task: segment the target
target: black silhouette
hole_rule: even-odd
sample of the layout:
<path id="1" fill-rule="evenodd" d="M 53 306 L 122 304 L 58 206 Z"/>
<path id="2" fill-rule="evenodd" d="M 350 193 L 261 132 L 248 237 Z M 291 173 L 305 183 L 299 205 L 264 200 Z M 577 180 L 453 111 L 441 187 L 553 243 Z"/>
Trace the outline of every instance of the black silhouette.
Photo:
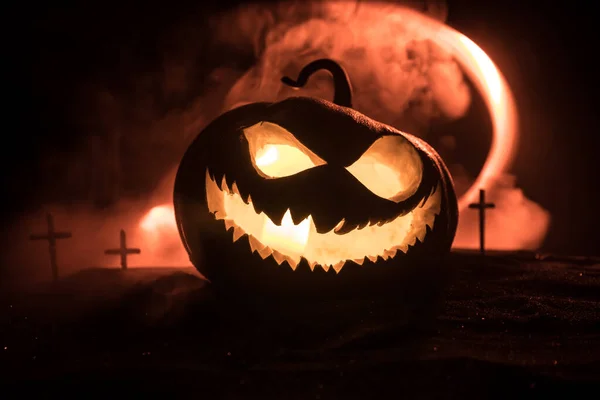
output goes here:
<path id="1" fill-rule="evenodd" d="M 491 203 L 485 203 L 485 191 L 480 189 L 479 196 L 479 202 L 475 203 L 469 204 L 469 208 L 474 209 L 479 209 L 479 217 L 480 223 L 479 227 L 480 241 L 480 249 L 481 255 L 485 255 L 485 210 L 488 209 L 495 208 L 495 204 Z"/>
<path id="2" fill-rule="evenodd" d="M 58 279 L 59 273 L 57 260 L 56 239 L 64 239 L 71 238 L 72 236 L 71 232 L 55 232 L 54 222 L 52 214 L 48 213 L 46 217 L 47 221 L 47 226 L 48 230 L 46 234 L 34 234 L 30 235 L 30 240 L 47 240 L 49 245 L 50 264 L 52 272 L 52 276 L 54 280 Z"/>
<path id="3" fill-rule="evenodd" d="M 111 249 L 105 250 L 105 254 L 110 255 L 120 255 L 120 261 L 121 269 L 125 271 L 128 267 L 127 262 L 127 256 L 131 254 L 141 254 L 141 249 L 137 248 L 127 248 L 126 235 L 125 231 L 122 228 L 120 231 L 120 247 L 116 249 Z"/>

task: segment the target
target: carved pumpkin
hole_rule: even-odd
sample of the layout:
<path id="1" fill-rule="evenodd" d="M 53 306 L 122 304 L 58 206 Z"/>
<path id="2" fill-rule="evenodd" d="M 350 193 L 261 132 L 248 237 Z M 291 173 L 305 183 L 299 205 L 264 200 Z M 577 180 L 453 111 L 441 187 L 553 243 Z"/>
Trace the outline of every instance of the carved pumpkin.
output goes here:
<path id="1" fill-rule="evenodd" d="M 300 88 L 316 70 L 326 69 L 334 76 L 335 94 L 333 103 L 316 98 L 294 97 L 275 103 L 255 103 L 242 106 L 221 115 L 200 133 L 183 157 L 176 177 L 174 199 L 176 217 L 182 240 L 195 267 L 212 282 L 282 288 L 313 286 L 323 282 L 337 286 L 356 286 L 360 283 L 373 284 L 374 277 L 381 282 L 393 282 L 395 275 L 423 260 L 442 256 L 449 251 L 457 225 L 457 202 L 451 178 L 439 155 L 424 141 L 369 118 L 351 108 L 351 89 L 344 70 L 332 60 L 322 59 L 309 64 L 301 71 L 297 82 L 285 77 L 282 82 Z"/>

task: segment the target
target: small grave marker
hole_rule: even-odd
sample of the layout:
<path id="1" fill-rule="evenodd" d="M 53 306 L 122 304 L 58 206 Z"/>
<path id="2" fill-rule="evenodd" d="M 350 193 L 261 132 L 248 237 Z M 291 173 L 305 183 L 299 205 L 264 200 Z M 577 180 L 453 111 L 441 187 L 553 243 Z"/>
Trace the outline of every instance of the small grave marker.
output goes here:
<path id="1" fill-rule="evenodd" d="M 120 247 L 116 249 L 109 249 L 105 250 L 105 255 L 120 255 L 121 261 L 121 269 L 125 271 L 128 267 L 127 260 L 128 255 L 133 254 L 140 254 L 141 250 L 138 248 L 127 248 L 126 235 L 125 231 L 122 228 L 120 231 Z"/>
<path id="2" fill-rule="evenodd" d="M 485 203 L 485 192 L 482 188 L 480 191 L 479 202 L 475 203 L 469 204 L 469 208 L 474 209 L 479 209 L 479 215 L 480 225 L 479 229 L 480 233 L 480 251 L 482 255 L 485 255 L 485 210 L 489 208 L 495 208 L 495 203 Z"/>
<path id="3" fill-rule="evenodd" d="M 48 213 L 46 217 L 47 221 L 47 229 L 48 229 L 46 234 L 34 234 L 30 235 L 30 240 L 36 241 L 39 240 L 47 240 L 49 244 L 50 264 L 52 272 L 52 276 L 54 280 L 58 280 L 58 266 L 57 262 L 56 239 L 64 239 L 71 238 L 72 236 L 71 232 L 59 232 L 55 231 L 53 216 L 52 214 Z"/>

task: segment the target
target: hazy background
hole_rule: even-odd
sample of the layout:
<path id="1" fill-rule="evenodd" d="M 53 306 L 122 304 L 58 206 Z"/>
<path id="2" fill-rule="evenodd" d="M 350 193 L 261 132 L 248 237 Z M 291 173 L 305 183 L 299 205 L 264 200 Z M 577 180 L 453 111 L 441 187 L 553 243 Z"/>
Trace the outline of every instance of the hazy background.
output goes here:
<path id="1" fill-rule="evenodd" d="M 337 6 L 300 2 L 284 6 L 230 8 L 237 2 L 223 1 L 202 6 L 173 5 L 170 9 L 149 5 L 142 8 L 95 2 L 71 8 L 42 8 L 15 13 L 15 21 L 23 22 L 12 42 L 23 78 L 13 98 L 20 107 L 10 114 L 12 143 L 3 145 L 4 183 L 8 205 L 5 209 L 3 270 L 36 272 L 47 263 L 46 244 L 28 242 L 27 235 L 44 229 L 43 212 L 55 211 L 57 228 L 71 230 L 75 238 L 59 243 L 59 261 L 67 269 L 90 265 L 116 265 L 118 260 L 102 255 L 104 248 L 117 246 L 121 226 L 129 230 L 130 245 L 145 245 L 141 256 L 132 256 L 131 264 L 163 263 L 171 265 L 188 263 L 168 220 L 149 231 L 140 228 L 140 222 L 152 206 L 169 203 L 172 179 L 179 158 L 199 130 L 226 108 L 250 101 L 281 99 L 293 93 L 277 84 L 282 74 L 292 74 L 312 59 L 326 55 L 341 60 L 348 69 L 355 91 L 355 106 L 365 114 L 425 138 L 440 151 L 450 166 L 460 192 L 465 190 L 484 162 L 491 139 L 491 124 L 481 98 L 470 86 L 453 60 L 419 35 L 419 31 L 408 22 L 394 20 L 391 12 L 359 2 Z M 520 147 L 510 175 L 501 177 L 496 189 L 489 194 L 499 208 L 489 213 L 489 242 L 492 247 L 521 247 L 561 253 L 598 254 L 596 227 L 598 223 L 597 167 L 593 167 L 597 118 L 594 105 L 592 63 L 586 59 L 592 27 L 581 22 L 586 13 L 562 5 L 527 9 L 465 1 L 409 3 L 468 35 L 486 51 L 505 75 L 517 99 L 521 125 Z M 331 87 L 326 75 L 317 75 L 304 94 L 331 98 Z M 464 228 L 457 237 L 457 243 L 474 244 L 476 231 Z M 469 226 L 477 214 L 461 214 L 463 226 Z"/>

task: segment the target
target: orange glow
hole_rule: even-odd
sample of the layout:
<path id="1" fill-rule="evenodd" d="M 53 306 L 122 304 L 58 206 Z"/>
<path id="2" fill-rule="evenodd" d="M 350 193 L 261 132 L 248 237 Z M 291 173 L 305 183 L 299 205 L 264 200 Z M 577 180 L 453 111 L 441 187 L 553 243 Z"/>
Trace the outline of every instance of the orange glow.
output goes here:
<path id="1" fill-rule="evenodd" d="M 509 168 L 516 151 L 518 136 L 517 124 L 518 120 L 514 98 L 507 83 L 495 65 L 483 50 L 467 37 L 447 27 L 445 41 L 455 56 L 463 65 L 467 73 L 482 93 L 490 112 L 494 131 L 493 142 L 487 159 L 478 177 L 469 189 L 459 200 L 459 210 L 466 210 L 469 203 L 476 201 L 480 189 L 488 189 L 495 183 L 495 179 Z"/>
<path id="2" fill-rule="evenodd" d="M 227 229 L 233 229 L 233 241 L 248 234 L 251 252 L 257 251 L 263 258 L 271 256 L 281 265 L 285 260 L 294 270 L 302 258 L 306 259 L 311 267 L 320 266 L 327 270 L 332 266 L 337 273 L 348 260 L 362 265 L 365 259 L 376 261 L 379 257 L 386 259 L 394 257 L 398 251 L 405 253 L 417 240 L 424 241 L 428 226 L 432 229 L 436 218 L 440 211 L 441 193 L 438 189 L 423 205 L 406 214 L 384 224 L 374 221 L 364 227 L 355 229 L 342 235 L 335 233 L 345 225 L 343 219 L 328 233 L 318 233 L 311 215 L 294 225 L 291 210 L 287 210 L 280 221 L 273 221 L 263 212 L 257 213 L 252 205 L 251 195 L 243 199 L 235 181 L 229 187 L 224 176 L 220 185 L 212 179 L 207 168 L 206 175 L 206 192 L 209 211 L 219 220 L 223 220 Z M 401 135 L 389 135 L 376 140 L 354 164 L 346 169 L 376 195 L 387 194 L 391 200 L 402 199 L 415 192 L 422 179 L 422 163 L 413 145 Z M 279 125 L 268 122 L 260 122 L 243 130 L 247 141 L 252 162 L 255 169 L 269 178 L 291 175 L 325 162 L 302 144 L 288 131 Z"/>
<path id="3" fill-rule="evenodd" d="M 289 209 L 283 217 L 280 225 L 276 225 L 267 217 L 264 223 L 262 232 L 259 236 L 264 243 L 269 243 L 272 248 L 280 248 L 287 254 L 293 255 L 296 258 L 304 253 L 308 242 L 312 219 L 310 216 L 296 225 L 293 222 Z"/>
<path id="4" fill-rule="evenodd" d="M 137 261 L 138 265 L 174 265 L 181 266 L 190 265 L 189 258 L 182 245 L 179 236 L 175 220 L 173 207 L 169 204 L 154 207 L 143 216 L 139 223 L 139 227 L 135 237 L 144 244 L 142 253 Z"/>
<path id="5" fill-rule="evenodd" d="M 255 163 L 258 167 L 263 167 L 274 164 L 280 157 L 279 156 L 281 149 L 279 151 L 277 147 L 284 147 L 281 145 L 267 145 L 262 149 L 258 152 Z"/>
<path id="6" fill-rule="evenodd" d="M 229 188 L 224 177 L 219 187 L 206 171 L 206 189 L 209 210 L 214 213 L 217 220 L 223 220 L 226 229 L 233 229 L 233 240 L 235 241 L 248 234 L 251 252 L 256 252 L 264 259 L 271 256 L 280 264 L 287 262 L 291 268 L 295 269 L 301 258 L 305 258 L 313 270 L 318 265 L 327 271 L 331 266 L 338 273 L 347 260 L 362 264 L 366 258 L 374 262 L 379 258 L 386 259 L 393 258 L 398 252 L 405 253 L 417 240 L 424 241 L 427 226 L 433 228 L 436 216 L 440 213 L 441 192 L 438 188 L 422 207 L 418 207 L 409 213 L 383 225 L 375 224 L 353 230 L 343 235 L 339 235 L 334 232 L 343 226 L 344 220 L 340 221 L 329 233 L 318 233 L 310 215 L 295 226 L 289 209 L 285 214 L 280 224 L 275 224 L 264 212 L 256 213 L 250 197 L 243 199 L 234 183 Z"/>
<path id="7" fill-rule="evenodd" d="M 468 204 L 477 200 L 478 189 L 492 190 L 498 178 L 509 168 L 515 154 L 518 137 L 517 123 L 518 117 L 513 96 L 504 78 L 490 57 L 475 43 L 464 35 L 441 22 L 411 9 L 373 4 L 363 5 L 374 9 L 378 7 L 386 7 L 388 19 L 400 20 L 411 31 L 418 32 L 419 37 L 430 39 L 453 57 L 461 66 L 465 74 L 469 77 L 483 97 L 491 116 L 493 127 L 493 138 L 490 151 L 482 169 L 472 185 L 459 200 L 459 210 L 466 213 Z M 301 171 L 289 169 L 279 169 L 281 175 L 275 176 L 273 170 L 274 166 L 289 158 L 288 153 L 307 156 L 302 164 L 298 159 L 289 165 L 301 170 L 325 163 L 288 138 L 275 144 L 260 143 L 251 153 L 255 156 L 254 165 L 258 173 L 267 178 L 290 175 Z M 159 225 L 156 221 L 170 220 L 169 224 L 175 226 L 172 205 L 164 205 L 159 207 L 161 211 L 151 212 L 139 225 L 148 232 L 156 232 L 160 231 L 150 227 Z M 244 92 L 260 93 L 267 102 L 270 96 L 276 96 L 281 86 L 277 78 L 272 88 L 267 82 L 261 82 L 258 88 L 252 87 Z M 393 103 L 390 99 L 396 98 L 404 85 L 408 85 L 411 81 L 402 80 L 397 86 L 390 82 L 380 83 L 378 90 L 385 94 L 391 90 L 390 97 L 385 103 L 389 106 Z M 298 253 L 303 246 L 312 246 L 313 225 L 310 218 L 304 222 L 310 227 L 305 245 L 303 236 L 295 236 L 298 243 L 288 246 L 285 251 Z M 370 162 L 353 171 L 356 176 L 366 175 L 366 170 L 376 171 L 380 174 L 389 175 L 385 165 L 375 165 Z M 270 234 L 268 223 L 262 220 L 254 234 L 267 241 Z M 400 182 L 390 176 L 389 182 L 398 187 L 412 184 Z M 391 196 L 393 191 L 388 187 L 377 193 L 385 197 Z M 326 22 L 320 22 L 311 28 L 326 29 Z M 406 46 L 405 39 L 398 37 L 397 46 L 402 47 Z M 458 115 L 463 107 L 457 105 L 455 111 L 450 112 Z M 239 218 L 254 218 L 249 214 L 241 213 Z M 331 257 L 327 260 L 334 266 L 336 257 Z M 244 85 L 235 85 L 234 90 L 244 89 Z M 407 227 L 398 227 L 400 232 L 406 232 Z M 380 29 L 388 29 L 382 21 Z M 470 231 L 477 227 L 465 226 Z M 248 205 L 241 200 L 240 207 Z M 236 234 L 241 236 L 243 233 L 238 229 Z M 370 27 L 369 33 L 378 27 Z M 490 247 L 494 245 L 490 235 Z M 273 244 L 274 249 L 282 244 Z M 402 75 L 402 71 L 398 71 L 398 76 Z M 311 95 L 308 89 L 305 95 Z M 250 102 L 242 101 L 238 105 Z M 520 243 L 514 243 L 518 249 Z M 298 154 L 295 149 L 302 149 Z M 283 234 L 279 231 L 280 236 L 289 236 Z M 361 247 L 360 241 L 355 246 Z M 281 54 L 274 52 L 275 57 Z M 398 107 L 397 113 L 403 109 Z M 341 2 L 339 7 L 345 7 Z M 489 218 L 494 218 L 491 212 Z M 357 103 L 362 100 L 359 96 Z M 240 226 L 245 224 L 242 220 Z M 163 212 L 167 208 L 169 212 Z M 302 229 L 306 229 L 304 224 Z"/>
<path id="8" fill-rule="evenodd" d="M 278 178 L 293 175 L 305 170 L 321 165 L 326 163 L 296 139 L 290 132 L 276 124 L 268 122 L 261 122 L 244 129 L 244 135 L 248 141 L 250 154 L 252 158 L 253 166 L 259 174 L 266 178 Z"/>
<path id="9" fill-rule="evenodd" d="M 399 136 L 385 136 L 376 140 L 362 156 L 346 169 L 373 193 L 381 197 L 398 202 L 407 198 L 416 192 L 422 179 L 422 170 L 423 166 L 419 156 L 411 143 Z"/>
<path id="10" fill-rule="evenodd" d="M 296 26 L 291 21 L 283 21 L 267 42 L 263 63 L 237 82 L 231 90 L 227 104 L 231 106 L 257 101 L 276 101 L 301 93 L 283 90 L 278 76 L 297 58 L 303 58 L 307 48 L 340 61 L 347 69 L 352 81 L 361 83 L 354 100 L 356 109 L 377 120 L 383 120 L 403 113 L 411 95 L 421 87 L 423 80 L 427 81 L 439 107 L 451 118 L 461 117 L 469 106 L 467 88 L 461 85 L 463 72 L 444 62 L 432 63 L 427 75 L 402 58 L 413 40 L 422 43 L 411 50 L 419 52 L 423 58 L 417 65 L 429 58 L 444 58 L 446 54 L 455 60 L 483 97 L 491 117 L 493 128 L 492 144 L 486 160 L 479 174 L 459 200 L 459 211 L 466 211 L 469 203 L 476 201 L 479 189 L 491 190 L 497 177 L 507 171 L 515 155 L 518 138 L 518 118 L 515 102 L 509 86 L 495 64 L 483 49 L 466 36 L 440 21 L 413 9 L 387 3 L 340 1 L 314 2 L 306 1 L 315 8 L 314 14 L 323 13 L 330 19 L 317 17 Z M 323 83 L 319 81 L 314 85 L 302 89 L 301 95 L 320 97 L 330 96 L 330 88 L 322 90 Z M 239 18 L 256 18 L 252 12 L 240 11 Z M 441 51 L 427 50 L 426 40 L 433 42 Z M 365 56 L 351 56 L 355 49 L 362 49 Z M 295 10 L 291 1 L 289 11 Z M 390 51 L 389 46 L 399 50 Z"/>
<path id="11" fill-rule="evenodd" d="M 481 93 L 490 112 L 493 125 L 493 142 L 487 159 L 479 175 L 468 190 L 459 200 L 459 211 L 467 210 L 469 203 L 476 201 L 480 189 L 489 189 L 494 184 L 496 177 L 506 171 L 510 166 L 516 151 L 518 136 L 518 117 L 515 103 L 511 90 L 501 73 L 485 51 L 463 34 L 435 19 L 410 9 L 404 8 L 398 8 L 398 15 L 409 18 L 411 22 L 420 26 L 423 35 L 430 38 L 438 45 L 454 57 Z"/>
<path id="12" fill-rule="evenodd" d="M 283 177 L 292 175 L 315 166 L 307 155 L 300 150 L 290 145 L 278 144 L 269 144 L 257 151 L 255 164 L 262 172 L 270 177 Z"/>
<path id="13" fill-rule="evenodd" d="M 144 217 L 140 223 L 140 227 L 145 231 L 151 233 L 157 233 L 162 229 L 174 227 L 176 226 L 172 207 L 166 205 L 153 207 Z"/>

